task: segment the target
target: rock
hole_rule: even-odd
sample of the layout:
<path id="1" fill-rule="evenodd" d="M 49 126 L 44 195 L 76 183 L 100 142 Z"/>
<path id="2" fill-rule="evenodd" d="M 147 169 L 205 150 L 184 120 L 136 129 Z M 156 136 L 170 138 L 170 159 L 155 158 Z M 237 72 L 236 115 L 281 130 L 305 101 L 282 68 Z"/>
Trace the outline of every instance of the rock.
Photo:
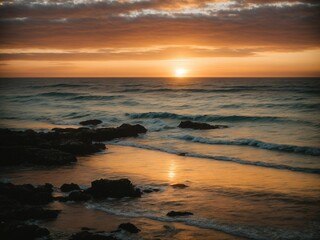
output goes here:
<path id="1" fill-rule="evenodd" d="M 178 188 L 182 189 L 188 187 L 187 185 L 183 184 L 174 184 L 170 186 L 174 188 Z"/>
<path id="2" fill-rule="evenodd" d="M 75 191 L 71 192 L 67 198 L 67 201 L 77 201 L 75 202 L 83 201 L 87 201 L 91 199 L 91 196 L 88 194 L 82 191 Z"/>
<path id="3" fill-rule="evenodd" d="M 37 220 L 44 219 L 53 219 L 57 218 L 57 217 L 60 212 L 60 210 L 54 210 L 44 209 L 41 207 L 33 207 L 18 205 L 13 206 L 1 206 L 0 219 L 2 221 L 15 220 L 19 220 L 23 221 L 31 219 Z"/>
<path id="4" fill-rule="evenodd" d="M 146 189 L 145 189 L 141 192 L 146 193 L 159 192 L 160 190 L 161 189 L 153 188 L 152 189 L 150 188 Z"/>
<path id="5" fill-rule="evenodd" d="M 81 227 L 81 230 L 86 231 L 90 231 L 95 230 L 95 228 L 83 227 Z"/>
<path id="6" fill-rule="evenodd" d="M 52 192 L 52 185 L 46 185 L 37 187 L 37 188 L 30 184 L 19 185 L 15 185 L 10 183 L 1 183 L 0 181 L 0 194 L 17 201 L 22 204 L 38 205 L 39 204 L 46 204 L 52 201 L 53 201 Z"/>
<path id="7" fill-rule="evenodd" d="M 63 192 L 68 192 L 76 190 L 80 190 L 80 187 L 76 184 L 72 183 L 68 184 L 67 183 L 63 184 L 60 188 L 60 190 Z"/>
<path id="8" fill-rule="evenodd" d="M 82 231 L 72 235 L 70 238 L 70 240 L 118 240 L 112 236 L 106 236 L 99 234 L 92 233 L 87 231 Z"/>
<path id="9" fill-rule="evenodd" d="M 177 155 L 182 156 L 186 156 L 186 153 L 180 153 Z"/>
<path id="10" fill-rule="evenodd" d="M 101 151 L 105 149 L 106 149 L 105 144 L 99 143 L 94 143 L 94 144 L 90 142 L 85 142 L 77 140 L 68 140 L 63 142 L 59 145 L 55 146 L 58 150 L 69 153 L 77 155 L 83 155 L 90 154 Z"/>
<path id="11" fill-rule="evenodd" d="M 146 133 L 147 129 L 143 127 L 143 126 L 139 124 L 135 125 L 126 124 L 122 124 L 120 127 L 114 128 L 102 128 L 96 129 L 92 134 L 91 132 L 92 140 L 95 141 L 108 141 L 117 138 L 130 137 L 134 137 L 138 136 L 138 134 Z"/>
<path id="12" fill-rule="evenodd" d="M 130 223 L 123 223 L 119 225 L 118 228 L 119 229 L 121 229 L 131 233 L 137 233 L 141 231 L 141 230 L 137 228 L 134 224 Z"/>
<path id="13" fill-rule="evenodd" d="M 88 120 L 80 122 L 79 124 L 84 126 L 89 125 L 94 125 L 95 126 L 102 123 L 102 121 L 100 120 L 94 119 L 92 120 Z"/>
<path id="14" fill-rule="evenodd" d="M 135 188 L 131 181 L 127 179 L 113 180 L 104 179 L 100 179 L 100 180 L 93 181 L 90 188 L 86 190 L 86 193 L 88 193 L 94 197 L 97 198 L 106 198 L 110 197 L 114 198 L 131 197 L 141 197 L 141 192 L 139 188 Z"/>
<path id="15" fill-rule="evenodd" d="M 76 157 L 68 153 L 63 152 L 59 150 L 51 149 L 47 149 L 35 148 L 20 146 L 1 146 L 0 149 L 2 156 L 0 161 L 0 165 L 5 166 L 13 165 L 26 164 L 46 165 L 48 166 L 69 164 L 77 161 Z"/>
<path id="16" fill-rule="evenodd" d="M 36 225 L 29 225 L 22 223 L 15 224 L 13 223 L 1 223 L 0 226 L 0 237 L 1 239 L 12 240 L 31 240 L 49 235 L 50 233 L 46 228 L 42 228 Z"/>
<path id="17" fill-rule="evenodd" d="M 185 211 L 182 212 L 178 211 L 171 211 L 167 213 L 167 216 L 172 217 L 186 216 L 193 215 L 193 213 Z"/>
<path id="18" fill-rule="evenodd" d="M 194 122 L 190 121 L 183 121 L 177 126 L 180 128 L 188 128 L 200 130 L 214 129 L 227 128 L 228 128 L 228 126 L 222 125 L 213 125 L 205 123 Z"/>
<path id="19" fill-rule="evenodd" d="M 0 166 L 5 166 L 25 164 L 42 165 L 60 165 L 72 163 L 77 161 L 75 156 L 91 154 L 105 149 L 105 144 L 98 142 L 112 140 L 116 138 L 131 137 L 135 137 L 139 134 L 146 133 L 147 129 L 140 125 L 121 124 L 121 126 L 114 128 L 99 128 L 95 129 L 85 128 L 64 128 L 66 129 L 55 128 L 48 132 L 36 132 L 32 130 L 20 131 L 12 131 L 8 129 L 0 129 L 0 150 L 2 154 L 0 161 Z"/>
<path id="20" fill-rule="evenodd" d="M 145 189 L 144 188 L 143 193 L 152 193 L 154 191 L 151 189 Z"/>

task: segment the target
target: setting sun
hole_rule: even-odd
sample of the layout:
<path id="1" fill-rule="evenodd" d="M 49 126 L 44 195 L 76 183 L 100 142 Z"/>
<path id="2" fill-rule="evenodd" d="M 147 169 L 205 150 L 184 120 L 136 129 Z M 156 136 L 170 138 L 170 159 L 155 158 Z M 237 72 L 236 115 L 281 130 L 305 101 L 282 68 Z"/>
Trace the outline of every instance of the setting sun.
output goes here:
<path id="1" fill-rule="evenodd" d="M 187 71 L 186 69 L 182 68 L 177 68 L 175 71 L 175 76 L 178 77 L 184 77 L 186 75 Z"/>

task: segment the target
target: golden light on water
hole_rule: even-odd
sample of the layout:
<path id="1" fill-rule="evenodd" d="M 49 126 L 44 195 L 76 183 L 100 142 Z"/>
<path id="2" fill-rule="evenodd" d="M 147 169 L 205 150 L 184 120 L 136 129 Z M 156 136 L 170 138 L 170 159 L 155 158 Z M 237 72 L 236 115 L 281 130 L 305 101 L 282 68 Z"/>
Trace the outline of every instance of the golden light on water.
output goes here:
<path id="1" fill-rule="evenodd" d="M 176 173 L 176 166 L 174 160 L 171 160 L 168 171 L 168 177 L 170 181 L 173 181 L 175 179 Z"/>

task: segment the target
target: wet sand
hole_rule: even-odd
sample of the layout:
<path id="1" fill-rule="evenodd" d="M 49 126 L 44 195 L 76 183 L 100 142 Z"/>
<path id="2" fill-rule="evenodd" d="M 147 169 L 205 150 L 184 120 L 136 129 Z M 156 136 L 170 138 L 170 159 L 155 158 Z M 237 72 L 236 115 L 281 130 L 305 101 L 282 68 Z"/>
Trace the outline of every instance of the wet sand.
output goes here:
<path id="1" fill-rule="evenodd" d="M 318 174 L 308 174 L 250 166 L 244 166 L 239 164 L 200 159 L 174 155 L 165 153 L 128 147 L 108 145 L 107 152 L 86 157 L 80 157 L 77 164 L 56 168 L 31 168 L 22 170 L 9 168 L 2 172 L 1 176 L 17 184 L 29 183 L 36 184 L 52 183 L 55 187 L 59 187 L 64 183 L 74 182 L 83 187 L 88 187 L 93 180 L 103 178 L 113 179 L 128 178 L 140 188 L 155 187 L 160 189 L 159 193 L 144 194 L 141 199 L 79 204 L 75 203 L 61 203 L 55 202 L 50 206 L 63 211 L 56 220 L 39 224 L 49 228 L 56 239 L 62 239 L 72 233 L 79 231 L 81 227 L 94 228 L 98 231 L 114 231 L 121 222 L 132 222 L 142 230 L 139 235 L 144 239 L 240 239 L 248 237 L 255 238 L 259 236 L 263 239 L 272 238 L 280 233 L 280 228 L 284 235 L 289 229 L 309 228 L 311 223 L 319 221 L 316 203 L 319 199 L 320 182 Z M 165 213 L 172 210 L 185 210 L 193 212 L 195 220 L 184 219 L 175 221 L 165 217 Z M 175 183 L 184 183 L 190 187 L 183 189 L 174 189 L 170 185 Z M 258 228 L 272 229 L 262 235 Z M 306 204 L 295 202 L 302 200 L 311 202 Z M 124 239 L 133 238 L 131 236 L 119 236 Z"/>

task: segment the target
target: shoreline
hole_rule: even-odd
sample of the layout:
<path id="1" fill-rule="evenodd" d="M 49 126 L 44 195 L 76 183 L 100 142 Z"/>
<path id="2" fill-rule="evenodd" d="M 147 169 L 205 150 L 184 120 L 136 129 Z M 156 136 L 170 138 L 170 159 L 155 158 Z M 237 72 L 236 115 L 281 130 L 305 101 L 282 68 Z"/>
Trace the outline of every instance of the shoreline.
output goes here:
<path id="1" fill-rule="evenodd" d="M 79 157 L 77 164 L 52 168 L 30 168 L 22 171 L 12 168 L 7 174 L 8 179 L 16 184 L 30 183 L 35 184 L 52 183 L 57 187 L 66 182 L 76 182 L 82 187 L 87 187 L 91 180 L 102 178 L 117 179 L 127 177 L 140 187 L 148 188 L 153 187 L 163 189 L 158 193 L 145 194 L 139 201 L 142 208 L 145 204 L 149 205 L 156 201 L 161 202 L 168 202 L 169 206 L 165 211 L 180 209 L 179 205 L 175 206 L 180 200 L 184 210 L 191 210 L 198 218 L 197 207 L 184 201 L 184 194 L 200 197 L 204 194 L 214 195 L 213 206 L 224 206 L 224 201 L 230 201 L 226 194 L 236 194 L 240 197 L 244 193 L 253 201 L 259 200 L 257 194 L 266 194 L 273 198 L 278 197 L 280 202 L 282 198 L 295 197 L 296 201 L 309 199 L 311 202 L 313 198 L 311 185 L 317 182 L 316 175 L 312 174 L 305 176 L 301 173 L 280 170 L 260 168 L 233 163 L 199 159 L 191 157 L 180 156 L 154 151 L 114 145 L 109 145 L 106 154 L 96 154 L 89 156 Z M 134 216 L 130 213 L 124 215 L 91 209 L 87 209 L 83 206 L 77 209 L 79 215 L 83 214 L 82 220 L 88 214 L 96 213 L 107 221 L 111 218 L 116 224 L 122 220 L 132 222 L 139 227 L 143 222 L 141 234 L 150 234 L 151 229 L 155 229 L 160 234 L 167 235 L 169 230 L 163 230 L 162 226 L 168 223 L 142 217 Z M 193 227 L 185 223 L 181 223 L 169 223 L 174 225 L 174 229 L 185 229 L 173 239 L 180 239 L 179 236 L 184 234 L 199 234 L 196 239 L 211 239 L 207 237 L 212 234 L 212 239 L 233 239 L 242 239 L 234 235 L 227 234 L 213 229 Z M 309 193 L 305 192 L 294 191 L 294 186 L 287 185 L 283 187 L 283 182 L 289 183 L 297 180 L 300 179 L 301 189 L 310 189 Z M 48 226 L 59 226 L 59 218 L 63 216 L 66 222 L 72 221 L 72 213 L 59 216 L 57 220 L 48 224 Z M 169 186 L 176 183 L 183 183 L 190 186 L 186 189 L 176 190 Z M 65 207 L 70 209 L 77 208 L 78 204 L 67 203 Z M 201 171 L 203 176 L 197 176 L 193 170 Z M 262 184 L 269 192 L 258 190 Z M 73 228 L 74 229 L 86 224 L 87 220 Z M 267 176 L 273 176 L 271 183 Z M 119 209 L 127 205 L 121 205 L 115 208 Z M 239 191 L 246 186 L 245 192 Z M 210 198 L 208 198 L 208 206 L 210 206 Z M 277 191 L 271 190 L 277 186 Z M 235 184 L 233 179 L 238 179 Z M 317 185 L 312 187 L 317 190 Z M 145 225 L 151 228 L 146 229 Z M 200 238 L 203 232 L 204 237 Z M 1 172 L 2 176 L 6 174 Z M 251 189 L 247 187 L 251 185 Z M 225 192 L 221 192 L 222 188 Z"/>

